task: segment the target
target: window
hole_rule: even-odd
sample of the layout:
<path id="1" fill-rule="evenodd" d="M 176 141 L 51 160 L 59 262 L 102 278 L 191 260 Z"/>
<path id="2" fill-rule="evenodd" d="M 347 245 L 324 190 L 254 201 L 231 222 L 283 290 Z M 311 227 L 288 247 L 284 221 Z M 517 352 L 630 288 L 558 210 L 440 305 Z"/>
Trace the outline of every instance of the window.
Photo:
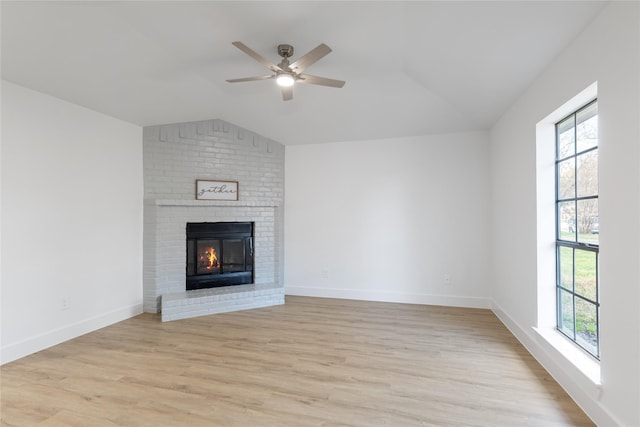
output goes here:
<path id="1" fill-rule="evenodd" d="M 555 124 L 556 144 L 556 158 L 555 162 L 556 184 L 556 311 L 557 329 L 593 356 L 599 358 L 599 283 L 598 266 L 599 244 L 598 181 L 598 120 L 597 101 L 595 100 Z"/>

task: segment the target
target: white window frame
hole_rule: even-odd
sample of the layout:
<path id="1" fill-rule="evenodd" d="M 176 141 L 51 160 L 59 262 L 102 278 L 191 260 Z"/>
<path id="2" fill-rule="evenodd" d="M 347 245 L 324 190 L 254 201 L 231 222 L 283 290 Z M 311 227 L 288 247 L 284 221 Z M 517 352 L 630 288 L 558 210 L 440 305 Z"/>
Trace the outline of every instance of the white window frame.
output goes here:
<path id="1" fill-rule="evenodd" d="M 536 149 L 537 247 L 537 323 L 533 328 L 539 338 L 539 345 L 550 354 L 559 354 L 561 359 L 553 358 L 564 370 L 576 370 L 583 374 L 584 378 L 598 389 L 601 384 L 600 362 L 556 330 L 556 261 L 555 166 L 556 153 L 555 138 L 555 123 L 597 98 L 597 82 L 595 82 L 564 103 L 536 124 Z"/>

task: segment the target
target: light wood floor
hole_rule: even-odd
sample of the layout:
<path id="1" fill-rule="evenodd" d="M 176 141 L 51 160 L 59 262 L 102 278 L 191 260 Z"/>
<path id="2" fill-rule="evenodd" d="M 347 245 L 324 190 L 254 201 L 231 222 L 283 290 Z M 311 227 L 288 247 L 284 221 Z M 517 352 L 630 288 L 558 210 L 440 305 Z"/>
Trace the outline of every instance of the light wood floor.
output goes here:
<path id="1" fill-rule="evenodd" d="M 2 366 L 1 389 L 2 426 L 417 426 L 580 426 L 593 424 L 559 386 L 526 351 L 489 310 L 481 310 L 298 297 L 286 297 L 287 305 L 162 323 L 157 315 L 144 314 Z"/>

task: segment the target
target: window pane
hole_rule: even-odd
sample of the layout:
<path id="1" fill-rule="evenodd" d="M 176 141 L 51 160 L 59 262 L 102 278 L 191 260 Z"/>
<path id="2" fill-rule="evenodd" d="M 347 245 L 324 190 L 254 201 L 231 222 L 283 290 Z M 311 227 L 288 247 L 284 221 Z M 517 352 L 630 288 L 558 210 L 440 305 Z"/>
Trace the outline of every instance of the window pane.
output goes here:
<path id="1" fill-rule="evenodd" d="M 558 163 L 558 198 L 561 199 L 575 198 L 575 158 L 571 158 Z"/>
<path id="2" fill-rule="evenodd" d="M 558 209 L 557 217 L 558 223 L 558 238 L 561 240 L 576 242 L 576 223 L 575 208 L 576 204 L 573 200 L 568 202 L 558 202 Z"/>
<path id="3" fill-rule="evenodd" d="M 573 290 L 573 276 L 574 268 L 573 249 L 568 247 L 558 246 L 558 257 L 559 281 L 559 285 L 569 290 Z"/>
<path id="4" fill-rule="evenodd" d="M 576 113 L 577 118 L 576 135 L 577 139 L 576 146 L 576 151 L 580 152 L 598 145 L 598 136 L 597 103 L 594 103 Z"/>
<path id="5" fill-rule="evenodd" d="M 592 354 L 597 354 L 597 346 L 598 342 L 597 329 L 597 307 L 593 304 L 576 297 L 576 341 Z"/>
<path id="6" fill-rule="evenodd" d="M 573 339 L 574 335 L 573 334 L 574 317 L 573 316 L 573 296 L 568 292 L 558 287 L 559 296 L 558 294 L 558 301 L 559 321 L 558 328 L 563 332 Z"/>
<path id="7" fill-rule="evenodd" d="M 574 154 L 575 152 L 575 133 L 574 129 L 575 123 L 575 119 L 573 115 L 557 124 L 556 128 L 557 136 L 557 158 L 561 159 Z"/>
<path id="8" fill-rule="evenodd" d="M 597 295 L 597 274 L 596 261 L 597 257 L 595 252 L 587 251 L 576 249 L 575 252 L 575 293 L 583 296 L 593 301 L 596 301 Z"/>
<path id="9" fill-rule="evenodd" d="M 598 199 L 588 199 L 586 200 L 581 200 L 577 201 L 577 213 L 578 241 L 584 243 L 595 244 L 595 245 L 599 244 L 599 222 Z"/>
<path id="10" fill-rule="evenodd" d="M 598 149 L 577 156 L 577 197 L 586 197 L 598 195 Z"/>

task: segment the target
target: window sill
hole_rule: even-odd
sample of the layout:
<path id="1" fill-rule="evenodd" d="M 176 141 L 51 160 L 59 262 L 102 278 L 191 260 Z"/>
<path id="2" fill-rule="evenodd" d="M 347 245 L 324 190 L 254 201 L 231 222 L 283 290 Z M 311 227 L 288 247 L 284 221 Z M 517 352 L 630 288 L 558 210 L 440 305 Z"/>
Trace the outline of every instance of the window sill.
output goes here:
<path id="1" fill-rule="evenodd" d="M 534 331 L 550 346 L 554 349 L 587 378 L 591 382 L 599 388 L 601 384 L 600 363 L 566 338 L 559 332 L 552 328 L 539 328 L 533 327 Z"/>

